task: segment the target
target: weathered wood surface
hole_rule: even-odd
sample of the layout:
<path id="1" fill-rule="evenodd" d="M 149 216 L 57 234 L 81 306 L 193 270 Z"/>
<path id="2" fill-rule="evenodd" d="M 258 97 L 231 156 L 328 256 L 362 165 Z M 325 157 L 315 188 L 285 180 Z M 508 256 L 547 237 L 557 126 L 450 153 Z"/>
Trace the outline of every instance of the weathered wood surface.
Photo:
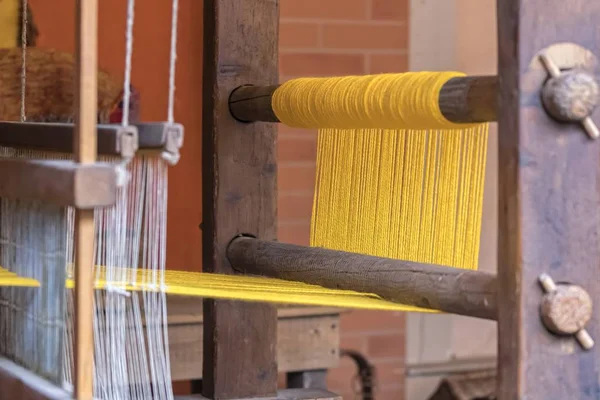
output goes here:
<path id="1" fill-rule="evenodd" d="M 340 309 L 321 307 L 283 307 L 277 309 L 277 342 L 276 346 L 277 360 L 279 372 L 293 372 L 318 369 L 330 369 L 339 366 L 339 349 Z M 171 372 L 174 381 L 188 380 L 202 379 L 203 339 L 203 318 L 200 299 L 196 298 L 177 296 L 167 296 L 168 314 L 169 348 Z"/>
<path id="2" fill-rule="evenodd" d="M 461 77 L 450 79 L 442 88 L 439 98 L 440 109 L 447 119 L 454 122 L 490 122 L 496 120 L 498 83 L 496 76 L 475 76 L 471 77 Z M 235 118 L 244 122 L 264 121 L 271 122 L 280 122 L 272 108 L 272 95 L 279 85 L 259 86 L 254 82 L 246 82 L 257 86 L 245 85 L 235 89 L 230 96 L 229 105 L 230 111 Z"/>
<path id="3" fill-rule="evenodd" d="M 496 289 L 496 278 L 493 274 L 384 258 L 318 248 L 314 248 L 243 237 L 233 240 L 228 249 L 228 257 L 234 268 L 240 272 L 308 283 L 335 289 L 343 289 L 376 294 L 387 300 L 402 304 L 427 308 L 457 314 L 490 319 L 496 319 L 497 308 Z"/>
<path id="4" fill-rule="evenodd" d="M 557 282 L 568 282 L 584 287 L 598 308 L 600 300 L 599 244 L 600 230 L 600 141 L 590 139 L 577 124 L 559 124 L 546 114 L 541 104 L 540 92 L 547 75 L 536 56 L 539 52 L 556 43 L 573 42 L 600 56 L 600 3 L 596 0 L 528 0 L 498 0 L 499 94 L 499 247 L 498 251 L 499 309 L 499 400 L 525 399 L 530 400 L 559 399 L 600 400 L 600 345 L 588 351 L 583 350 L 574 338 L 554 336 L 543 325 L 540 316 L 540 304 L 544 294 L 537 280 L 540 274 L 547 273 Z M 594 338 L 600 338 L 600 317 L 595 310 L 587 329 Z M 592 118 L 600 122 L 600 110 L 595 110 Z"/>
<path id="5" fill-rule="evenodd" d="M 203 267 L 206 272 L 234 273 L 226 258 L 226 246 L 237 234 L 246 233 L 272 241 L 276 235 L 276 127 L 268 124 L 243 124 L 233 119 L 228 111 L 228 98 L 233 89 L 247 82 L 268 85 L 278 82 L 278 42 L 279 2 L 275 0 L 205 0 L 204 5 L 203 134 Z M 276 340 L 276 309 L 271 305 L 218 300 L 204 300 L 204 361 L 203 394 L 210 399 L 226 399 L 275 395 L 277 387 Z"/>
<path id="6" fill-rule="evenodd" d="M 0 122 L 0 146 L 49 152 L 72 153 L 74 141 L 74 126 L 70 123 L 40 123 Z M 126 127 L 116 125 L 98 125 L 96 130 L 97 142 L 97 154 L 102 155 L 112 155 L 126 157 L 132 157 L 138 147 L 138 131 L 132 127 Z"/>
<path id="7" fill-rule="evenodd" d="M 39 201 L 60 206 L 72 206 L 76 208 L 88 210 L 97 207 L 110 206 L 116 201 L 117 173 L 114 166 L 106 163 L 99 163 L 82 165 L 71 161 L 61 160 L 0 159 L 0 197 Z"/>

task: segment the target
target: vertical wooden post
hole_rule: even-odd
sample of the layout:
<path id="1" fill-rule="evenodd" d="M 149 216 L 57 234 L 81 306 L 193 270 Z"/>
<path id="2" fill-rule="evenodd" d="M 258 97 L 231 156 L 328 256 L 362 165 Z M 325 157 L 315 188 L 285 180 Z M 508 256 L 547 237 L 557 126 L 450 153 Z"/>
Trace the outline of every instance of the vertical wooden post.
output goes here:
<path id="1" fill-rule="evenodd" d="M 248 234 L 271 241 L 276 238 L 276 128 L 273 124 L 263 123 L 244 124 L 232 119 L 228 109 L 228 99 L 232 90 L 244 84 L 270 85 L 278 82 L 278 40 L 279 0 L 204 0 L 203 139 L 203 267 L 206 272 L 234 273 L 226 258 L 226 246 L 238 234 Z M 203 395 L 211 399 L 227 399 L 276 395 L 277 385 L 276 340 L 276 309 L 270 305 L 206 299 L 204 303 L 204 332 Z"/>
<path id="2" fill-rule="evenodd" d="M 94 210 L 75 210 L 75 217 L 75 379 L 74 386 L 76 399 L 81 400 L 92 399 L 93 389 L 93 358 L 94 354 L 93 331 L 93 317 L 94 313 L 93 294 L 94 240 Z M 75 161 L 83 164 L 95 162 L 97 153 L 96 133 L 97 99 L 97 24 L 98 0 L 78 0 L 76 4 L 76 82 L 74 151 Z"/>
<path id="3" fill-rule="evenodd" d="M 573 336 L 561 337 L 549 333 L 542 324 L 539 309 L 543 294 L 538 279 L 541 273 L 548 273 L 556 282 L 566 282 L 582 286 L 595 302 L 595 311 L 586 329 L 596 340 L 600 340 L 600 319 L 597 311 L 600 301 L 600 140 L 590 140 L 579 124 L 558 124 L 548 117 L 541 105 L 540 90 L 546 76 L 538 67 L 537 54 L 549 46 L 561 42 L 573 42 L 600 57 L 600 3 L 596 0 L 498 0 L 499 86 L 499 274 L 499 400 L 525 399 L 529 400 L 558 399 L 599 400 L 600 396 L 600 345 L 587 351 L 581 348 Z M 600 122 L 600 114 L 597 109 L 593 118 Z"/>

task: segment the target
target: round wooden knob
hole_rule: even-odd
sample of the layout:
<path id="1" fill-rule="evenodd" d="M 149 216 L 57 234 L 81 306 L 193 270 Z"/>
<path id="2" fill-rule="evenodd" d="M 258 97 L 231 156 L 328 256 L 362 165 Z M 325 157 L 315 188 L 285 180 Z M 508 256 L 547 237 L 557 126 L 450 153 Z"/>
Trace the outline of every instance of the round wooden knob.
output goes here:
<path id="1" fill-rule="evenodd" d="M 573 285 L 557 285 L 556 290 L 546 294 L 543 299 L 541 306 L 541 316 L 546 327 L 551 331 L 560 335 L 569 335 L 574 334 L 583 329 L 592 316 L 592 302 L 590 296 L 583 288 Z"/>
<path id="2" fill-rule="evenodd" d="M 544 106 L 549 114 L 554 118 L 563 122 L 577 122 L 582 120 L 591 115 L 600 100 L 600 89 L 595 77 L 587 72 L 579 70 L 566 71 L 557 76 L 551 78 L 547 81 L 542 90 L 542 99 Z"/>

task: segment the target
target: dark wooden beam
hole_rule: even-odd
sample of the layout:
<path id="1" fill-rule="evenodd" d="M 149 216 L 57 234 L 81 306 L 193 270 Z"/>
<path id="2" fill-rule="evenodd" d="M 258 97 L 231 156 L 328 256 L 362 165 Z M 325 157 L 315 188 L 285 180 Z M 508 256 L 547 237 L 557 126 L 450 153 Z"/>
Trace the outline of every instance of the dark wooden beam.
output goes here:
<path id="1" fill-rule="evenodd" d="M 600 304 L 600 242 L 600 141 L 590 139 L 579 125 L 558 123 L 545 113 L 540 99 L 543 86 L 549 76 L 539 59 L 539 54 L 557 44 L 555 62 L 577 55 L 582 46 L 598 58 L 600 54 L 600 3 L 596 0 L 504 0 L 497 2 L 499 66 L 499 109 L 498 114 L 499 138 L 499 244 L 498 249 L 499 313 L 498 334 L 499 400 L 525 399 L 530 400 L 557 399 L 599 400 L 600 396 L 600 345 L 585 351 L 572 336 L 556 336 L 544 327 L 540 314 L 543 292 L 538 281 L 540 275 L 545 272 L 556 281 L 581 285 L 589 294 L 596 309 Z M 597 341 L 600 336 L 600 314 L 596 310 L 586 329 Z M 591 117 L 600 122 L 600 110 L 596 110 Z M 593 59 L 586 54 L 583 61 Z"/>
<path id="2" fill-rule="evenodd" d="M 389 301 L 457 314 L 489 319 L 496 319 L 497 305 L 495 276 L 487 273 L 377 257 L 353 253 L 240 237 L 231 242 L 227 254 L 232 266 L 239 272 L 307 283 L 334 289 L 341 289 L 376 294 Z"/>
<path id="3" fill-rule="evenodd" d="M 233 89 L 250 81 L 264 86 L 278 82 L 278 38 L 279 4 L 278 0 L 205 0 L 204 6 L 203 132 L 203 270 L 209 272 L 234 273 L 226 257 L 227 244 L 239 233 L 248 233 L 269 241 L 276 238 L 276 190 L 277 176 L 276 153 L 276 126 L 268 124 L 241 124 L 228 113 L 228 97 Z M 204 304 L 204 324 L 203 395 L 210 399 L 233 399 L 275 396 L 277 391 L 276 335 L 277 316 L 275 307 L 265 304 L 205 299 Z"/>
<path id="4" fill-rule="evenodd" d="M 450 79 L 443 87 L 440 93 L 439 100 L 440 110 L 449 121 L 460 123 L 491 122 L 496 121 L 498 81 L 496 76 L 474 76 L 470 77 L 461 77 Z M 250 85 L 245 85 L 237 88 L 232 92 L 229 101 L 230 113 L 238 120 L 244 122 L 254 122 L 258 121 L 271 122 L 280 122 L 272 108 L 272 96 L 279 85 L 258 86 Z"/>
<path id="5" fill-rule="evenodd" d="M 183 143 L 184 130 L 182 125 L 159 122 L 139 123 L 126 127 L 116 124 L 97 124 L 97 151 L 99 155 L 109 155 L 130 158 L 134 156 L 138 150 L 145 152 L 152 151 L 160 151 L 167 152 L 175 158 L 179 159 L 179 150 Z M 73 153 L 73 143 L 74 125 L 70 123 L 10 122 L 0 122 L 0 146 L 51 152 L 68 153 Z"/>
<path id="6" fill-rule="evenodd" d="M 112 206 L 116 200 L 117 176 L 116 166 L 105 163 L 82 164 L 64 160 L 37 160 L 15 159 L 0 159 L 0 197 L 38 201 L 63 206 L 72 206 L 78 209 L 90 210 L 96 207 Z"/>

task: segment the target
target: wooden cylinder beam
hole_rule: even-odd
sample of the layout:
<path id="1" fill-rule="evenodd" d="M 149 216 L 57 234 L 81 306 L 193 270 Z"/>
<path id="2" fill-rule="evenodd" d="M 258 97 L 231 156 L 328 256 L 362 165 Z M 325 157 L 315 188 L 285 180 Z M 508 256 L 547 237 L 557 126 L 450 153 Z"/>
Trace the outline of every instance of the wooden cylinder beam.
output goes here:
<path id="1" fill-rule="evenodd" d="M 494 122 L 497 116 L 497 103 L 498 81 L 496 76 L 472 76 L 452 78 L 440 90 L 439 105 L 442 113 L 451 122 L 461 123 Z M 229 106 L 232 116 L 242 122 L 280 122 L 272 108 L 272 95 L 280 85 L 262 86 L 245 85 L 237 88 L 231 94 L 229 100 Z"/>
<path id="2" fill-rule="evenodd" d="M 488 273 L 364 255 L 313 247 L 306 247 L 245 237 L 240 237 L 233 240 L 228 247 L 227 256 L 233 268 L 238 272 L 319 285 L 327 288 L 349 290 L 376 294 L 389 301 L 406 305 L 438 310 L 444 312 L 486 319 L 497 320 L 496 276 Z"/>

